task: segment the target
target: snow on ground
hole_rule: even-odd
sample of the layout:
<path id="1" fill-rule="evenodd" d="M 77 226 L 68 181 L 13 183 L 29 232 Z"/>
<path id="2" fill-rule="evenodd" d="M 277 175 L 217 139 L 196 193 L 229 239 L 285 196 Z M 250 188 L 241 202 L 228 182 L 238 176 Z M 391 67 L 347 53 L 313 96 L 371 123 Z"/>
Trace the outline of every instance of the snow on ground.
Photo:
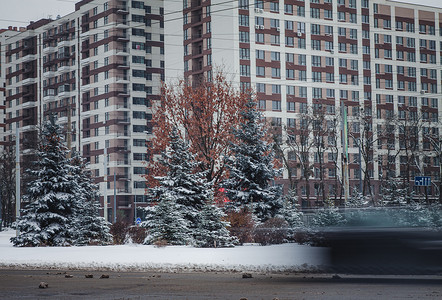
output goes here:
<path id="1" fill-rule="evenodd" d="M 185 246 L 170 246 L 159 248 L 153 246 L 133 244 L 112 246 L 56 247 L 43 247 L 25 248 L 13 247 L 8 239 L 16 235 L 14 230 L 0 231 L 0 267 L 27 268 L 114 270 L 122 271 L 127 270 L 176 271 L 221 271 L 240 272 L 244 271 L 267 272 L 307 271 L 314 270 L 326 263 L 325 249 L 295 244 L 287 244 L 266 246 L 248 245 L 231 248 L 196 248 Z"/>

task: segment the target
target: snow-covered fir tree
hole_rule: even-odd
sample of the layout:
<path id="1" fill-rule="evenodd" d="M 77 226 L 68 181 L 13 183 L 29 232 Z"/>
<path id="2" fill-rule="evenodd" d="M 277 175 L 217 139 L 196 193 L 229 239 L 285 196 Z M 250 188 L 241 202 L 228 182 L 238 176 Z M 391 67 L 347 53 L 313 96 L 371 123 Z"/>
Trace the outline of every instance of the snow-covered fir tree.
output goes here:
<path id="1" fill-rule="evenodd" d="M 12 238 L 11 240 L 15 246 L 59 246 L 70 245 L 74 240 L 76 235 L 75 218 L 76 195 L 78 194 L 78 186 L 70 173 L 69 162 L 67 156 L 68 150 L 62 140 L 61 130 L 52 116 L 50 120 L 45 122 L 41 131 L 38 155 L 38 159 L 35 164 L 36 170 L 28 170 L 36 179 L 30 182 L 28 188 L 27 192 L 23 197 L 28 204 L 22 211 L 22 216 L 17 219 L 16 226 L 20 233 L 17 237 Z"/>
<path id="2" fill-rule="evenodd" d="M 71 173 L 79 188 L 78 187 L 76 198 L 75 220 L 77 228 L 75 242 L 76 245 L 86 245 L 90 244 L 95 245 L 99 245 L 110 244 L 112 240 L 112 236 L 110 233 L 110 223 L 100 216 L 99 211 L 100 204 L 96 200 L 98 193 L 98 189 L 97 185 L 92 183 L 90 171 L 86 169 L 86 165 L 84 159 L 80 156 L 78 152 L 73 152 L 71 160 Z"/>
<path id="3" fill-rule="evenodd" d="M 159 160 L 166 171 L 166 175 L 155 177 L 159 185 L 148 190 L 148 195 L 154 203 L 165 193 L 169 193 L 175 200 L 177 207 L 185 219 L 189 221 L 189 228 L 193 229 L 198 227 L 198 215 L 210 197 L 211 185 L 207 182 L 203 173 L 196 171 L 197 167 L 197 163 L 194 156 L 189 150 L 189 145 L 179 137 L 178 129 L 174 128 L 170 133 L 170 142 L 169 149 L 163 151 Z"/>
<path id="4" fill-rule="evenodd" d="M 283 207 L 280 212 L 281 216 L 285 219 L 291 228 L 299 228 L 304 226 L 303 218 L 303 214 L 299 209 L 298 198 L 295 194 L 293 190 L 288 191 L 290 192 L 282 199 L 284 200 Z"/>
<path id="5" fill-rule="evenodd" d="M 346 223 L 346 221 L 342 214 L 339 212 L 338 208 L 330 207 L 328 208 L 323 208 L 318 210 L 313 217 L 311 223 L 313 226 L 318 227 L 337 226 L 342 225 Z"/>
<path id="6" fill-rule="evenodd" d="M 184 218 L 180 208 L 181 206 L 176 203 L 177 199 L 175 195 L 167 191 L 160 196 L 156 205 L 145 211 L 148 215 L 142 225 L 148 229 L 148 236 L 145 242 L 147 244 L 153 244 L 159 242 L 165 242 L 172 245 L 183 245 L 192 242 L 189 226 L 189 221 Z"/>
<path id="7" fill-rule="evenodd" d="M 251 206 L 254 214 L 262 223 L 268 219 L 277 215 L 282 206 L 281 191 L 279 187 L 271 185 L 271 181 L 277 176 L 277 172 L 274 168 L 273 162 L 274 156 L 272 145 L 264 140 L 266 133 L 264 125 L 261 121 L 261 114 L 256 108 L 256 102 L 250 98 L 246 105 L 245 110 L 241 112 L 243 120 L 238 128 L 232 130 L 237 140 L 236 144 L 231 144 L 232 156 L 226 159 L 229 170 L 229 178 L 221 185 L 225 188 L 227 197 L 232 205 L 237 209 L 246 206 Z"/>
<path id="8" fill-rule="evenodd" d="M 381 194 L 380 201 L 382 206 L 403 206 L 412 201 L 415 192 L 408 192 L 406 188 L 401 187 L 401 183 L 396 180 L 392 179 L 387 181 L 381 188 Z"/>
<path id="9" fill-rule="evenodd" d="M 231 247 L 239 243 L 237 238 L 231 236 L 229 230 L 226 228 L 231 225 L 227 221 L 222 221 L 222 218 L 225 217 L 225 213 L 211 201 L 208 201 L 204 206 L 198 217 L 198 225 L 194 232 L 194 245 L 198 247 Z"/>

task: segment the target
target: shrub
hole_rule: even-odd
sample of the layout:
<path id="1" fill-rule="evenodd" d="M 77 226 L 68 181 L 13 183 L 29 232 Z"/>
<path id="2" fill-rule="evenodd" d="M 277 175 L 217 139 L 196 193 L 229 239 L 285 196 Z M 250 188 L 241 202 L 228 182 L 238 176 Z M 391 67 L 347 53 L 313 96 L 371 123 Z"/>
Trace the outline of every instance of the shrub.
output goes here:
<path id="1" fill-rule="evenodd" d="M 118 220 L 110 226 L 110 233 L 112 234 L 113 238 L 113 243 L 117 245 L 120 245 L 125 243 L 127 234 L 128 234 L 129 228 L 129 224 L 126 222 L 122 220 Z"/>
<path id="2" fill-rule="evenodd" d="M 225 219 L 231 224 L 228 228 L 230 232 L 231 236 L 236 236 L 238 239 L 240 244 L 251 242 L 253 242 L 253 237 L 254 223 L 252 213 L 245 209 L 241 209 L 239 212 L 233 211 L 228 212 Z"/>
<path id="3" fill-rule="evenodd" d="M 146 228 L 138 226 L 131 226 L 128 230 L 128 234 L 131 239 L 133 243 L 139 244 L 143 244 L 147 236 L 147 232 Z"/>
<path id="4" fill-rule="evenodd" d="M 275 217 L 268 220 L 262 224 L 256 227 L 254 234 L 254 241 L 263 245 L 276 244 L 280 244 L 286 241 L 289 227 L 288 223 L 284 219 Z"/>

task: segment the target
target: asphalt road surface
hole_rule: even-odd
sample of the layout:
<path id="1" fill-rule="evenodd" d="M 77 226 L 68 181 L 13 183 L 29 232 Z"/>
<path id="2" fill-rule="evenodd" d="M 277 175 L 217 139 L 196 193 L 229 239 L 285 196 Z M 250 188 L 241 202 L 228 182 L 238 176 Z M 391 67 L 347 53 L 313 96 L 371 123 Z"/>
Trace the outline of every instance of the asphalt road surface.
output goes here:
<path id="1" fill-rule="evenodd" d="M 80 271 L 50 270 L 0 270 L 0 299 L 134 299 L 270 299 L 340 299 L 442 299 L 442 276 L 371 276 L 320 274 L 251 274 L 253 278 L 243 278 L 243 273 L 169 273 L 133 272 Z M 40 282 L 47 282 L 48 288 L 43 289 L 39 288 Z M 109 278 L 100 279 L 102 274 L 109 275 Z M 85 278 L 90 273 L 94 278 Z"/>

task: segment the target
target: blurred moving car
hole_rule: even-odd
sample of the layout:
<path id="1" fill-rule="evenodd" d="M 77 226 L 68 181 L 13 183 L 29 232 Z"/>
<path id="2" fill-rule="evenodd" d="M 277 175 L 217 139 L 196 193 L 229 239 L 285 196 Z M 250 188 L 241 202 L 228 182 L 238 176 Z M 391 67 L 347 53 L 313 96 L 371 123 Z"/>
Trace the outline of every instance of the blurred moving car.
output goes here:
<path id="1" fill-rule="evenodd" d="M 356 211 L 357 218 L 349 218 L 348 225 L 326 229 L 321 232 L 323 244 L 330 248 L 328 270 L 333 272 L 342 273 L 373 274 L 442 274 L 442 231 L 436 227 L 419 226 L 412 222 L 408 222 L 405 218 L 413 218 L 413 214 L 396 209 L 392 211 L 382 210 L 366 211 L 362 213 Z"/>

